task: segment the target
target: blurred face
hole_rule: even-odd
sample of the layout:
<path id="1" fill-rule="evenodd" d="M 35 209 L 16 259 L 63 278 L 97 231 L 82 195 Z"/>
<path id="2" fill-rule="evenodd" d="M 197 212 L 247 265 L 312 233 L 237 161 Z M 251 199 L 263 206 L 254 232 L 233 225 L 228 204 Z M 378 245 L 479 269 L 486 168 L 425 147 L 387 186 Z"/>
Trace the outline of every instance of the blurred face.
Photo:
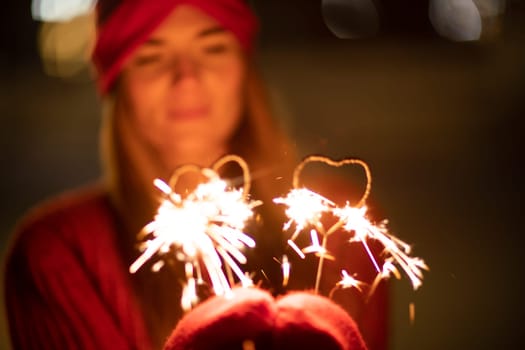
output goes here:
<path id="1" fill-rule="evenodd" d="M 239 122 L 242 108 L 242 83 L 244 79 L 244 63 L 240 47 L 234 35 L 222 28 L 215 20 L 196 9 L 189 6 L 178 6 L 152 34 L 148 40 L 137 49 L 124 67 L 118 86 L 118 102 L 126 119 L 126 123 L 130 123 L 136 137 L 145 145 L 152 148 L 169 165 L 185 162 L 191 162 L 206 166 L 227 151 L 227 145 Z"/>

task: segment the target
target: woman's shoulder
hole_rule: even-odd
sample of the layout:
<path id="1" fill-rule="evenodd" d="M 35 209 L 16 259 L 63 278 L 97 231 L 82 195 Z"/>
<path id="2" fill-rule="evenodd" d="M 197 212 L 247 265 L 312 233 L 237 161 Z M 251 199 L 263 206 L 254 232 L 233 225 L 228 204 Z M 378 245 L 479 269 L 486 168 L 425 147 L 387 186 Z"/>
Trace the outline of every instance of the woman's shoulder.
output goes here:
<path id="1" fill-rule="evenodd" d="M 97 184 L 67 191 L 38 203 L 25 214 L 19 222 L 17 226 L 17 231 L 24 231 L 30 228 L 41 226 L 59 226 L 63 224 L 76 222 L 88 224 L 93 215 L 99 215 L 105 213 L 110 209 L 109 198 L 107 193 L 102 186 Z"/>
<path id="2" fill-rule="evenodd" d="M 20 220 L 16 226 L 10 243 L 9 256 L 17 255 L 19 256 L 32 257 L 40 262 L 42 255 L 51 256 L 64 253 L 63 249 L 81 249 L 87 239 L 100 239 L 100 236 L 112 231 L 110 227 L 114 220 L 108 194 L 100 185 L 92 185 L 68 191 L 48 199 L 31 208 Z"/>

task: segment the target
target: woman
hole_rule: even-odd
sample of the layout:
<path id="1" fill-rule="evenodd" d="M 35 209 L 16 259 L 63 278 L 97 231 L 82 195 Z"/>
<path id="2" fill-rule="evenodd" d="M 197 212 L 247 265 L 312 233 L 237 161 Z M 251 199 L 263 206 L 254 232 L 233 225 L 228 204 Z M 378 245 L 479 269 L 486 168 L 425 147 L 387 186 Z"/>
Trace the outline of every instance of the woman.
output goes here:
<path id="1" fill-rule="evenodd" d="M 256 30 L 256 21 L 247 6 L 241 0 L 121 0 L 105 0 L 98 3 L 98 35 L 93 56 L 104 106 L 104 117 L 101 138 L 106 177 L 102 183 L 94 187 L 67 194 L 34 210 L 20 225 L 7 262 L 6 277 L 6 302 L 13 348 L 159 349 L 180 317 L 180 267 L 166 268 L 157 273 L 150 272 L 147 265 L 131 276 L 127 268 L 137 257 L 136 234 L 153 216 L 158 205 L 158 193 L 152 185 L 153 178 L 167 179 L 176 167 L 189 163 L 208 167 L 223 154 L 234 153 L 246 158 L 253 173 L 253 197 L 268 202 L 288 189 L 293 155 L 271 118 L 265 98 L 252 63 L 253 38 Z M 282 239 L 267 232 L 280 232 L 283 220 L 276 208 L 266 204 L 260 211 L 259 234 L 254 233 L 258 246 L 249 258 L 248 270 L 264 270 L 267 286 L 280 286 L 280 267 L 271 258 L 281 256 L 283 251 Z M 228 176 L 235 176 L 234 169 L 225 169 Z M 181 189 L 190 186 L 182 182 Z M 384 333 L 375 338 L 384 339 Z"/>

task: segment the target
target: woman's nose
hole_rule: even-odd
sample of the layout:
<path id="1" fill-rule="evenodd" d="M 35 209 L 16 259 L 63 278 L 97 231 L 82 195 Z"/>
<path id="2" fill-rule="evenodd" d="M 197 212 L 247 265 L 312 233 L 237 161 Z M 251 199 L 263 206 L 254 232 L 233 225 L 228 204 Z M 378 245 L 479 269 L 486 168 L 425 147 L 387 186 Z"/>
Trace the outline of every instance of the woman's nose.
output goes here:
<path id="1" fill-rule="evenodd" d="M 183 82 L 187 80 L 198 80 L 198 72 L 199 70 L 197 62 L 192 58 L 188 56 L 182 56 L 184 57 L 179 57 L 173 62 L 172 67 L 172 75 L 173 83 L 175 84 Z"/>

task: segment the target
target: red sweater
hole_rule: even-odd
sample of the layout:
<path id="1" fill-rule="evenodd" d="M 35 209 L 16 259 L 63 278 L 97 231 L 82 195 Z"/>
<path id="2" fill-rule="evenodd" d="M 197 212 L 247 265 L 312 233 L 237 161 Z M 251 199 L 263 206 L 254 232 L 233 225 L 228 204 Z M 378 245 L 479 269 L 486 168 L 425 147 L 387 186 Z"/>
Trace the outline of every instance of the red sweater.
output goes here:
<path id="1" fill-rule="evenodd" d="M 171 275 L 154 274 L 147 270 L 143 271 L 143 281 L 128 272 L 129 258 L 123 256 L 116 215 L 105 192 L 101 189 L 89 189 L 65 195 L 32 211 L 20 224 L 7 259 L 5 278 L 5 300 L 13 349 L 153 349 L 152 343 L 160 346 L 180 315 L 179 305 L 180 291 L 172 289 L 180 282 Z M 388 294 L 386 286 L 382 284 L 369 303 L 364 303 L 360 294 L 350 291 L 342 291 L 335 294 L 334 299 L 343 305 L 357 322 L 370 350 L 385 350 L 387 345 Z M 324 275 L 325 287 L 321 289 L 325 295 L 340 277 L 340 269 L 345 268 L 348 263 L 359 271 L 370 271 L 370 264 L 359 250 L 348 248 L 344 242 L 335 242 L 331 249 L 337 256 L 346 257 L 337 264 L 327 262 Z M 312 277 L 316 267 L 302 261 L 294 263 L 295 289 L 305 288 L 306 275 Z M 162 334 L 149 334 L 146 319 L 140 305 L 163 318 L 164 327 L 154 328 Z M 147 287 L 151 290 L 139 305 L 136 295 L 142 295 L 136 288 Z M 270 257 L 276 255 L 263 246 L 261 253 Z"/>
<path id="2" fill-rule="evenodd" d="M 64 196 L 33 211 L 20 225 L 13 245 L 8 255 L 5 274 L 5 297 L 12 344 L 14 349 L 119 349 L 150 349 L 149 342 L 140 312 L 131 290 L 128 270 L 119 255 L 116 243 L 116 221 L 107 196 L 101 189 L 92 189 Z"/>

